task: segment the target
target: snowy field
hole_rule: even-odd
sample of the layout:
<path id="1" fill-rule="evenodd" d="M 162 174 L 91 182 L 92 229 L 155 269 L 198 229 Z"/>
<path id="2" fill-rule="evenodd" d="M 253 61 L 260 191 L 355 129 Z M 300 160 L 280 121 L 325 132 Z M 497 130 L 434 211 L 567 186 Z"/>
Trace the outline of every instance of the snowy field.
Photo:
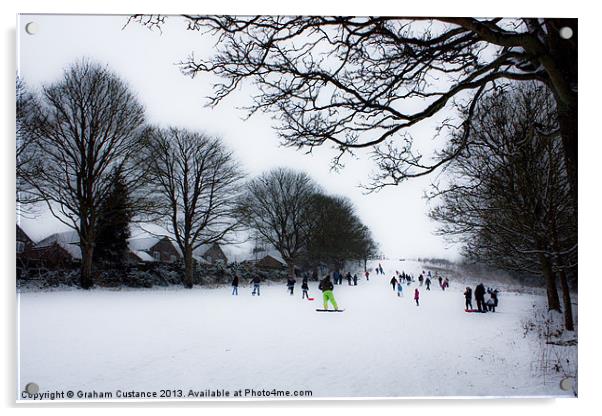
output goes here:
<path id="1" fill-rule="evenodd" d="M 251 296 L 249 286 L 239 287 L 239 296 L 231 296 L 231 287 L 216 288 L 129 290 L 73 290 L 20 293 L 20 347 L 18 383 L 21 389 L 29 382 L 36 382 L 42 391 L 153 391 L 182 389 L 184 399 L 190 391 L 255 389 L 260 390 L 311 390 L 314 397 L 493 396 L 546 396 L 573 395 L 558 388 L 558 379 L 544 379 L 534 367 L 540 350 L 534 336 L 523 337 L 522 322 L 532 316 L 533 306 L 546 303 L 544 297 L 531 294 L 501 293 L 499 312 L 486 314 L 464 313 L 463 285 L 453 283 L 445 293 L 435 283 L 430 292 L 421 287 L 420 307 L 411 299 L 416 282 L 399 299 L 388 282 L 395 270 L 417 273 L 422 269 L 418 263 L 383 262 L 385 277 L 372 274 L 369 283 L 362 276 L 357 286 L 335 286 L 334 294 L 343 313 L 317 313 L 314 308 L 323 307 L 316 282 L 310 282 L 310 294 L 315 301 L 301 300 L 300 281 L 293 296 L 288 295 L 285 285 L 261 286 L 261 297 Z"/>

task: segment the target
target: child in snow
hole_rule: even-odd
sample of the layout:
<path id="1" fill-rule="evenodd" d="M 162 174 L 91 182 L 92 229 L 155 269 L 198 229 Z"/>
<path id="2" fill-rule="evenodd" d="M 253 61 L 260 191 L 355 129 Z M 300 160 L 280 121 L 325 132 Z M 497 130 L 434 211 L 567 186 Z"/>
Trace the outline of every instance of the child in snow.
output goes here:
<path id="1" fill-rule="evenodd" d="M 294 291 L 294 287 L 296 282 L 294 276 L 290 276 L 287 281 L 287 287 L 290 292 L 291 297 L 292 296 Z"/>
<path id="2" fill-rule="evenodd" d="M 398 281 L 397 286 L 397 293 L 398 297 L 403 297 L 403 286 L 400 281 L 399 283 Z"/>
<path id="3" fill-rule="evenodd" d="M 231 284 L 233 289 L 232 290 L 232 295 L 238 295 L 238 292 L 239 278 L 237 274 L 233 279 Z"/>
<path id="4" fill-rule="evenodd" d="M 358 277 L 357 274 L 354 274 L 353 277 L 353 285 L 356 286 L 357 286 Z"/>
<path id="5" fill-rule="evenodd" d="M 259 296 L 260 296 L 260 285 L 261 279 L 258 277 L 260 276 L 256 276 L 249 282 L 253 284 L 253 288 L 252 295 L 258 294 L 256 295 Z"/>
<path id="6" fill-rule="evenodd" d="M 367 281 L 369 281 L 369 273 L 370 275 L 369 271 L 365 271 L 365 276 Z"/>
<path id="7" fill-rule="evenodd" d="M 339 310 L 337 304 L 333 294 L 333 285 L 330 279 L 329 274 L 319 283 L 319 288 L 323 293 L 323 297 L 324 309 L 327 310 L 328 308 L 328 302 L 330 301 L 335 310 Z"/>
<path id="8" fill-rule="evenodd" d="M 394 277 L 393 277 L 390 282 L 390 284 L 391 284 L 394 291 L 396 290 L 396 287 L 398 283 L 397 279 Z"/>
<path id="9" fill-rule="evenodd" d="M 419 292 L 418 288 L 416 288 L 414 294 L 414 299 L 416 303 L 417 306 L 419 306 Z"/>
<path id="10" fill-rule="evenodd" d="M 301 287 L 303 292 L 302 293 L 302 299 L 307 298 L 309 299 L 308 292 L 308 281 L 306 277 L 304 277 L 302 282 L 302 286 Z"/>
<path id="11" fill-rule="evenodd" d="M 473 309 L 472 302 L 472 290 L 470 287 L 466 287 L 464 294 L 465 298 L 465 308 L 466 310 L 470 310 Z"/>

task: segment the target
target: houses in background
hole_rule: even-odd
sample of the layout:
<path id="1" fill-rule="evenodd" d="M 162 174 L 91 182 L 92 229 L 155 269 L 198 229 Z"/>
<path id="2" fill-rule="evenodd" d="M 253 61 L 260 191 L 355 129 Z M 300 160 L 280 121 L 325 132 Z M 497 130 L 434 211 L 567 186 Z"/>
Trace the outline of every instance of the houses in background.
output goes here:
<path id="1" fill-rule="evenodd" d="M 79 242 L 79 237 L 76 231 L 61 232 L 53 234 L 36 243 L 17 225 L 17 245 L 16 249 L 17 257 L 22 266 L 25 262 L 38 265 L 42 264 L 48 267 L 60 267 L 80 263 L 82 257 Z M 183 258 L 181 251 L 175 242 L 167 236 L 153 236 L 129 238 L 128 243 L 129 249 L 127 261 L 132 264 L 158 263 L 176 263 Z M 219 244 L 215 243 L 201 246 L 194 251 L 194 258 L 198 263 L 207 264 L 227 264 L 229 260 Z"/>

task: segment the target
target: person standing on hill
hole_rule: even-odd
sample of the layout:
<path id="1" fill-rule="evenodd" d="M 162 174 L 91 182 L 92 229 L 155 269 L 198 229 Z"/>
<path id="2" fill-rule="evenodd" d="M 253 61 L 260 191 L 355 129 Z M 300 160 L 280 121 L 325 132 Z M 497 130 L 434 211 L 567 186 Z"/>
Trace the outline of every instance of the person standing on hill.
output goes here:
<path id="1" fill-rule="evenodd" d="M 292 296 L 294 291 L 294 287 L 296 282 L 294 276 L 289 276 L 288 280 L 287 281 L 287 287 L 290 292 L 291 297 Z"/>
<path id="2" fill-rule="evenodd" d="M 304 277 L 302 283 L 301 290 L 302 288 L 302 299 L 307 298 L 309 299 L 308 292 L 308 281 L 307 277 Z"/>
<path id="3" fill-rule="evenodd" d="M 425 281 L 426 289 L 430 291 L 430 286 L 431 282 L 430 277 L 427 277 Z"/>
<path id="4" fill-rule="evenodd" d="M 352 282 L 352 276 L 350 272 L 349 271 L 346 275 L 346 280 L 348 281 L 348 285 L 350 286 L 352 285 L 351 280 Z"/>
<path id="5" fill-rule="evenodd" d="M 475 298 L 477 305 L 477 310 L 480 312 L 486 312 L 486 307 L 484 301 L 485 292 L 485 288 L 483 284 L 479 283 L 476 287 L 474 293 Z"/>
<path id="6" fill-rule="evenodd" d="M 423 274 L 420 274 L 418 278 L 419 284 L 419 286 L 422 286 L 423 284 L 424 279 Z"/>
<path id="7" fill-rule="evenodd" d="M 473 309 L 472 302 L 472 290 L 470 287 L 466 287 L 464 294 L 465 298 L 465 308 L 466 310 L 470 310 Z"/>
<path id="8" fill-rule="evenodd" d="M 253 288 L 252 295 L 255 295 L 260 296 L 260 286 L 261 280 L 259 276 L 255 276 L 250 282 L 252 285 L 253 283 Z"/>
<path id="9" fill-rule="evenodd" d="M 357 286 L 358 277 L 357 274 L 354 274 L 353 277 L 353 285 L 356 286 Z"/>
<path id="10" fill-rule="evenodd" d="M 237 297 L 238 293 L 239 279 L 238 275 L 235 275 L 233 279 L 231 284 L 233 289 L 232 290 L 232 295 L 236 295 Z"/>
<path id="11" fill-rule="evenodd" d="M 396 278 L 394 277 L 393 276 L 390 282 L 390 284 L 391 284 L 394 291 L 396 290 L 396 287 L 398 282 Z"/>
<path id="12" fill-rule="evenodd" d="M 414 299 L 416 303 L 417 306 L 419 306 L 419 298 L 420 294 L 419 293 L 419 289 L 417 288 L 415 288 L 414 295 Z"/>
<path id="13" fill-rule="evenodd" d="M 403 297 L 403 285 L 400 280 L 397 284 L 397 293 L 398 297 Z"/>
<path id="14" fill-rule="evenodd" d="M 328 275 L 319 283 L 319 288 L 323 293 L 323 299 L 324 309 L 327 310 L 328 308 L 328 302 L 330 301 L 335 310 L 338 310 L 338 306 L 334 297 L 333 292 L 333 288 L 334 288 L 329 275 Z"/>
<path id="15" fill-rule="evenodd" d="M 370 275 L 369 271 L 366 270 L 365 273 L 366 280 L 369 281 L 369 273 Z"/>

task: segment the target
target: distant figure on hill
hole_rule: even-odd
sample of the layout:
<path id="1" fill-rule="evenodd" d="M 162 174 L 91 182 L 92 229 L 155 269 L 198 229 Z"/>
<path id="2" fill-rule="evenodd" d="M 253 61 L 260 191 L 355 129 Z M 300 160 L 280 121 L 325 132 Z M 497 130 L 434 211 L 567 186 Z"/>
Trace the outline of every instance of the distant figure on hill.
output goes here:
<path id="1" fill-rule="evenodd" d="M 288 280 L 287 281 L 287 287 L 290 292 L 291 297 L 292 296 L 294 291 L 294 288 L 296 281 L 294 276 L 289 276 Z"/>
<path id="2" fill-rule="evenodd" d="M 235 276 L 233 279 L 231 284 L 233 289 L 232 290 L 232 295 L 238 295 L 239 278 L 238 275 L 235 275 Z"/>
<path id="3" fill-rule="evenodd" d="M 255 295 L 260 296 L 260 286 L 261 280 L 259 276 L 255 276 L 250 282 L 252 285 L 253 283 L 253 288 L 252 295 Z"/>
<path id="4" fill-rule="evenodd" d="M 307 277 L 304 277 L 302 283 L 301 290 L 302 288 L 302 299 L 307 298 L 309 299 L 308 292 L 308 281 Z"/>
<path id="5" fill-rule="evenodd" d="M 439 284 L 442 289 L 442 284 L 443 280 L 441 276 L 439 276 L 438 279 Z"/>
<path id="6" fill-rule="evenodd" d="M 333 294 L 333 285 L 330 279 L 329 274 L 319 283 L 319 288 L 323 293 L 323 297 L 324 309 L 327 310 L 328 308 L 328 302 L 330 301 L 335 310 L 339 310 L 337 304 Z"/>
<path id="7" fill-rule="evenodd" d="M 419 286 L 422 286 L 423 284 L 424 279 L 423 274 L 420 274 L 418 278 L 419 284 Z"/>
<path id="8" fill-rule="evenodd" d="M 366 270 L 365 273 L 366 280 L 369 281 L 369 273 L 370 275 L 369 271 Z"/>
<path id="9" fill-rule="evenodd" d="M 417 306 L 419 306 L 419 296 L 420 298 L 419 289 L 417 288 L 415 288 L 414 295 L 414 299 L 415 301 Z"/>
<path id="10" fill-rule="evenodd" d="M 353 282 L 354 286 L 357 286 L 358 277 L 357 274 L 354 274 L 353 277 Z"/>
<path id="11" fill-rule="evenodd" d="M 466 310 L 470 310 L 473 309 L 472 302 L 472 290 L 470 287 L 466 287 L 464 294 L 465 298 L 465 308 Z"/>
<path id="12" fill-rule="evenodd" d="M 474 292 L 474 296 L 477 304 L 477 310 L 480 312 L 486 312 L 486 308 L 484 302 L 485 288 L 483 284 L 479 283 L 476 287 Z"/>
<path id="13" fill-rule="evenodd" d="M 425 281 L 426 289 L 430 291 L 430 287 L 431 283 L 430 277 L 427 277 Z"/>
<path id="14" fill-rule="evenodd" d="M 352 276 L 350 272 L 349 271 L 346 275 L 346 278 L 348 282 L 348 285 L 351 286 Z"/>
<path id="15" fill-rule="evenodd" d="M 398 297 L 403 297 L 403 286 L 401 282 L 399 281 L 397 284 L 397 293 Z"/>
<path id="16" fill-rule="evenodd" d="M 398 283 L 397 279 L 394 277 L 392 277 L 391 281 L 390 279 L 390 284 L 391 284 L 394 291 L 396 290 L 396 287 Z"/>

